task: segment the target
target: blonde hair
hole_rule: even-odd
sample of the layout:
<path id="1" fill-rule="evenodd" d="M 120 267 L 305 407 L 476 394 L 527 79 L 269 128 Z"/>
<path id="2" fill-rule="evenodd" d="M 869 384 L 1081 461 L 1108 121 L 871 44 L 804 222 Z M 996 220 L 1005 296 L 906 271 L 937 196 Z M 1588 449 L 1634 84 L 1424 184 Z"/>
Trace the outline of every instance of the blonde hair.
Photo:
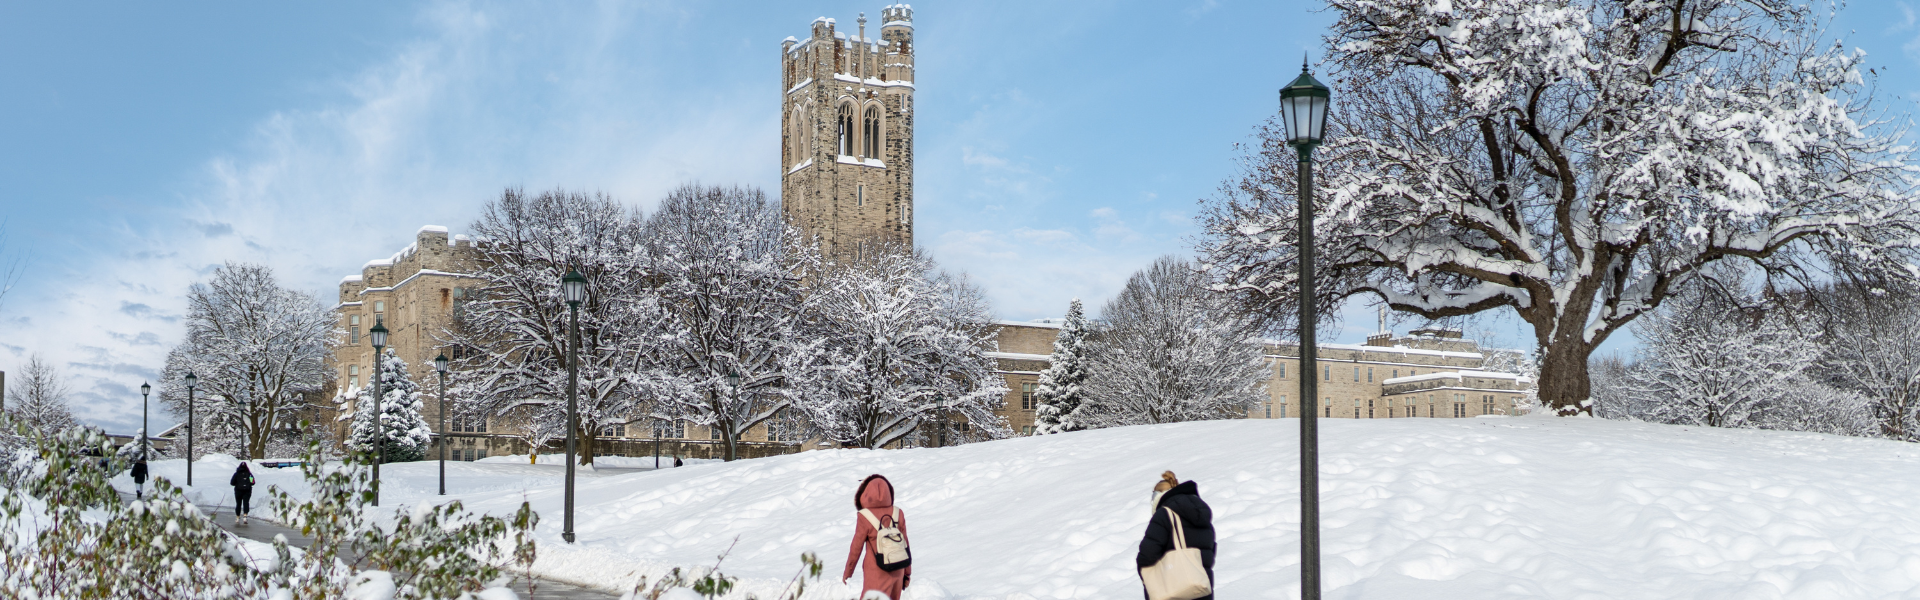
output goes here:
<path id="1" fill-rule="evenodd" d="M 1161 481 L 1157 482 L 1154 487 L 1154 491 L 1159 492 L 1165 492 L 1178 485 L 1180 482 L 1172 471 L 1165 471 L 1161 476 Z"/>

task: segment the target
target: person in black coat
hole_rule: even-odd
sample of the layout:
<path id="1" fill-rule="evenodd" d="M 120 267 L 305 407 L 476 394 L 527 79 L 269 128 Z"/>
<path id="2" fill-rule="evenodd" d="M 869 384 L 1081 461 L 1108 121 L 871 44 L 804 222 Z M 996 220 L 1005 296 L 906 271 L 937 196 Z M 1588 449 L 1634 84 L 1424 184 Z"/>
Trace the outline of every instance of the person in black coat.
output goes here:
<path id="1" fill-rule="evenodd" d="M 145 461 L 141 460 L 134 463 L 131 469 L 131 476 L 136 483 L 136 498 L 143 498 L 143 487 L 148 475 L 148 467 Z"/>
<path id="2" fill-rule="evenodd" d="M 1200 550 L 1202 561 L 1210 583 L 1214 581 L 1213 570 L 1217 548 L 1215 532 L 1211 524 L 1211 509 L 1199 496 L 1196 483 L 1192 481 L 1180 482 L 1171 471 L 1166 471 L 1156 485 L 1153 500 L 1154 511 L 1140 545 L 1136 560 L 1138 569 L 1153 566 L 1169 551 L 1174 549 L 1172 538 L 1173 526 L 1165 508 L 1169 508 L 1180 517 L 1186 546 Z M 1214 596 L 1208 595 L 1195 600 L 1211 600 Z"/>
<path id="3" fill-rule="evenodd" d="M 250 498 L 255 479 L 246 463 L 241 462 L 229 482 L 234 488 L 236 518 L 241 525 L 246 524 L 247 515 L 250 511 Z"/>

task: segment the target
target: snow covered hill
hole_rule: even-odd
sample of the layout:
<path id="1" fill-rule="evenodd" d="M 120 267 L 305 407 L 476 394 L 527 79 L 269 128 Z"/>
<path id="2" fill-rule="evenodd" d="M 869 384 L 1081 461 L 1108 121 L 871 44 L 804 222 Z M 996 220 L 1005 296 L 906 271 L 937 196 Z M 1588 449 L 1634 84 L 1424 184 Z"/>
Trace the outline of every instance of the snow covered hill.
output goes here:
<path id="1" fill-rule="evenodd" d="M 1826 435 L 1675 427 L 1583 418 L 1322 420 L 1324 573 L 1328 599 L 1634 598 L 1639 599 L 1920 598 L 1920 445 Z M 576 516 L 577 546 L 561 542 L 559 469 L 549 465 L 458 463 L 449 485 L 472 507 L 503 513 L 530 499 L 542 516 L 538 573 L 609 589 L 675 567 L 705 566 L 738 538 L 722 570 L 744 578 L 738 591 L 769 597 L 800 568 L 800 552 L 818 552 L 835 582 L 809 590 L 808 598 L 852 598 L 837 581 L 853 526 L 853 489 L 867 473 L 883 473 L 896 483 L 915 552 L 915 577 L 907 599 L 1138 598 L 1132 559 L 1149 511 L 1149 489 L 1163 469 L 1195 481 L 1214 510 L 1221 541 L 1217 572 L 1222 598 L 1297 598 L 1297 420 L 1211 422 L 1123 428 L 932 449 L 893 451 L 838 450 L 648 472 L 583 477 Z M 432 498 L 434 463 L 387 466 L 391 507 Z M 156 463 L 162 475 L 178 465 Z"/>
<path id="2" fill-rule="evenodd" d="M 1584 419 L 1323 420 L 1323 537 L 1327 598 L 1916 598 L 1920 587 L 1920 445 L 1825 435 L 1674 427 Z M 539 569 L 558 578 L 598 584 L 673 566 L 706 565 L 738 537 L 723 570 L 750 578 L 741 589 L 767 595 L 795 573 L 801 551 L 818 551 L 836 580 L 853 526 L 853 489 L 864 475 L 878 471 L 896 482 L 917 559 L 909 598 L 1133 598 L 1139 595 L 1132 559 L 1149 510 L 1149 489 L 1162 469 L 1196 481 L 1215 512 L 1221 543 L 1216 575 L 1222 598 L 1297 598 L 1297 420 L 1211 422 L 1113 429 L 945 448 L 896 451 L 840 450 L 593 479 L 583 483 L 576 521 L 580 545 L 558 543 L 559 490 L 530 492 L 544 519 Z M 510 493 L 470 504 L 505 511 L 523 496 Z M 821 598 L 852 596 L 824 585 Z"/>

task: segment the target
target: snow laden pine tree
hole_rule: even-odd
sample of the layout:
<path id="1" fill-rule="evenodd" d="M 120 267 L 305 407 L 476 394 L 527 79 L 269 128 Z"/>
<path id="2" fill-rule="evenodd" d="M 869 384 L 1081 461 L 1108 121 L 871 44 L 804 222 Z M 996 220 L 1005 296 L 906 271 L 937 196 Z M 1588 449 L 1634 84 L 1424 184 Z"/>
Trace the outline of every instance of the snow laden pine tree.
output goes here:
<path id="1" fill-rule="evenodd" d="M 640 245 L 641 216 L 604 195 L 549 191 L 531 197 L 511 188 L 486 206 L 473 227 L 479 261 L 474 274 L 484 281 L 462 307 L 455 330 L 437 334 L 466 348 L 452 372 L 453 396 L 464 399 L 457 412 L 476 415 L 504 415 L 532 409 L 565 411 L 569 381 L 568 348 L 577 348 L 578 374 L 579 464 L 592 465 L 602 424 L 626 421 L 638 408 L 640 398 L 630 384 L 635 363 L 660 336 L 656 295 L 642 285 L 645 267 Z M 588 279 L 588 295 L 578 310 L 578 334 L 571 330 L 569 308 L 562 297 L 560 280 L 572 268 Z"/>
<path id="2" fill-rule="evenodd" d="M 741 436 L 789 407 L 799 390 L 811 388 L 823 342 L 809 329 L 803 278 L 820 268 L 817 250 L 786 224 L 779 206 L 757 189 L 686 186 L 669 193 L 646 224 L 645 239 L 647 291 L 658 299 L 660 332 L 635 357 L 634 366 L 627 373 L 636 389 L 653 401 L 648 418 L 680 419 L 719 430 L 727 460 L 737 459 Z"/>
<path id="3" fill-rule="evenodd" d="M 797 406 L 827 439 L 877 449 L 922 434 L 934 436 L 933 443 L 999 438 L 1008 434 L 1002 419 L 993 413 L 1007 393 L 993 359 L 985 354 L 994 348 L 994 333 L 984 297 L 976 286 L 938 270 L 931 258 L 902 244 L 875 242 L 860 245 L 828 265 L 816 284 L 811 303 L 829 347 L 814 386 L 796 399 Z"/>
<path id="4" fill-rule="evenodd" d="M 1036 400 L 1035 433 L 1044 435 L 1086 429 L 1088 426 L 1081 411 L 1088 398 L 1087 384 L 1092 360 L 1089 336 L 1090 332 L 1080 299 L 1074 297 L 1055 342 L 1050 364 L 1040 375 L 1035 392 Z"/>
<path id="5" fill-rule="evenodd" d="M 1161 257 L 1145 270 L 1133 274 L 1122 291 L 1102 308 L 1102 323 L 1092 344 L 1091 375 L 1087 385 L 1091 402 L 1081 405 L 1079 422 L 1094 427 L 1104 427 L 1246 417 L 1248 409 L 1267 398 L 1265 383 L 1271 376 L 1262 341 L 1255 334 L 1253 320 L 1237 312 L 1226 296 L 1209 291 L 1209 279 L 1189 262 L 1173 257 Z"/>
<path id="6" fill-rule="evenodd" d="M 326 364 L 338 337 L 337 316 L 312 295 L 281 286 L 268 266 L 229 262 L 214 271 L 209 280 L 189 287 L 184 340 L 169 353 L 160 387 L 160 400 L 185 421 L 189 398 L 182 378 L 191 371 L 199 380 L 194 400 L 196 452 L 227 452 L 246 457 L 263 458 L 275 432 L 285 432 L 312 408 L 307 395 L 321 389 L 333 374 Z"/>
<path id="7" fill-rule="evenodd" d="M 379 370 L 381 394 L 378 408 L 382 430 L 376 430 L 374 415 L 374 387 L 369 379 L 369 385 L 352 391 L 352 424 L 348 445 L 351 450 L 369 454 L 378 452 L 384 442 L 384 462 L 394 463 L 422 460 L 432 439 L 432 429 L 421 414 L 423 405 L 421 387 L 411 380 L 405 361 L 388 348 L 384 351 Z"/>
<path id="8" fill-rule="evenodd" d="M 1331 0 L 1334 23 L 1327 50 L 1334 100 L 1328 141 L 1316 152 L 1315 225 L 1319 315 L 1334 315 L 1347 298 L 1370 295 L 1396 310 L 1433 320 L 1508 309 L 1530 326 L 1540 361 L 1539 399 L 1561 415 L 1589 409 L 1588 357 L 1612 335 L 1655 308 L 1699 269 L 1723 260 L 1764 266 L 1778 291 L 1790 291 L 1812 271 L 1839 265 L 1894 277 L 1913 278 L 1920 214 L 1912 200 L 1915 167 L 1902 125 L 1875 116 L 1863 55 L 1831 42 L 1813 4 L 1761 2 L 1560 0 Z M 1227 182 L 1205 217 L 1204 259 L 1230 289 L 1280 323 L 1293 320 L 1299 299 L 1295 173 L 1300 155 L 1286 144 L 1280 122 L 1268 123 L 1241 176 Z"/>

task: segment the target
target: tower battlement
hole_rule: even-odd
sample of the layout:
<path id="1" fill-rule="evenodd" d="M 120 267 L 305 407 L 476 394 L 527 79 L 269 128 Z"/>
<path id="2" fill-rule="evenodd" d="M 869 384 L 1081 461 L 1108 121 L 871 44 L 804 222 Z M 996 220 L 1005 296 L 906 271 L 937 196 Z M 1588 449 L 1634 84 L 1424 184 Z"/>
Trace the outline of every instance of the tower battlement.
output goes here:
<path id="1" fill-rule="evenodd" d="M 808 235 L 818 236 L 829 253 L 866 239 L 882 239 L 912 244 L 912 98 L 915 91 L 911 7 L 903 3 L 882 8 L 879 38 L 869 37 L 865 12 L 860 15 L 852 33 L 839 29 L 836 20 L 825 16 L 813 20 L 807 40 L 786 39 L 782 43 L 782 207 L 788 222 Z"/>

